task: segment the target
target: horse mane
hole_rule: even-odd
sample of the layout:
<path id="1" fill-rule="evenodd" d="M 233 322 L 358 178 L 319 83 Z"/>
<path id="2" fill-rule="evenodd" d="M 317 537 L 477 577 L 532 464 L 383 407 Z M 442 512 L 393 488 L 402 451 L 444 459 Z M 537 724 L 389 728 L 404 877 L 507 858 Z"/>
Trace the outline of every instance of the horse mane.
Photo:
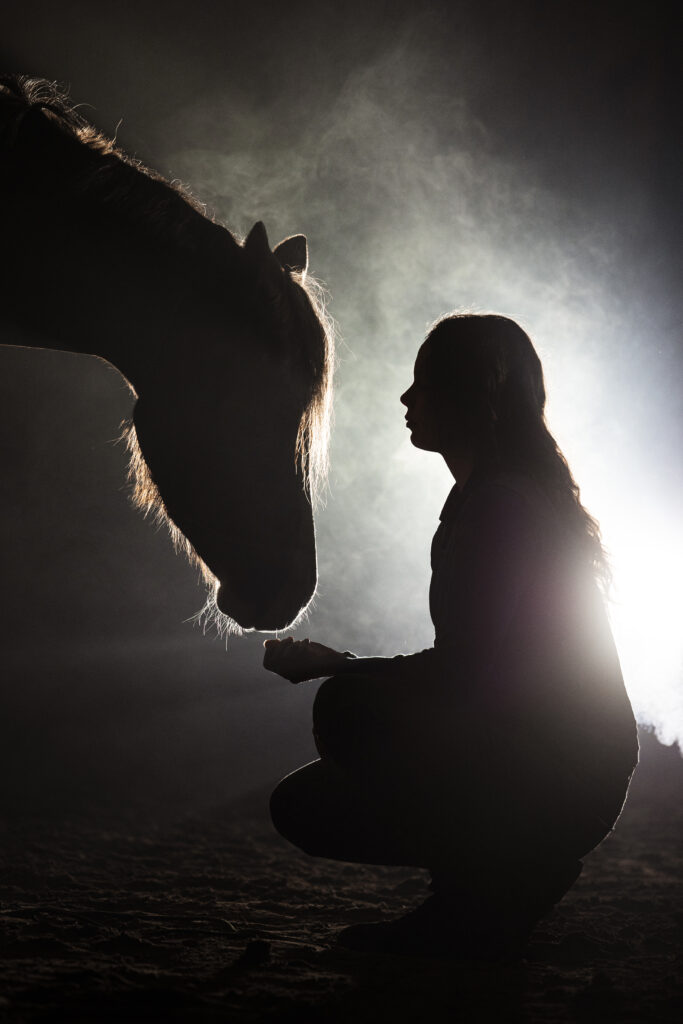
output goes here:
<path id="1" fill-rule="evenodd" d="M 115 142 L 88 122 L 68 100 L 68 95 L 56 83 L 28 76 L 0 75 L 0 150 L 9 169 L 14 161 L 19 172 L 27 170 L 22 158 L 36 155 L 21 137 L 27 122 L 39 120 L 43 129 L 40 141 L 45 151 L 52 150 L 53 159 L 42 161 L 47 165 L 41 179 L 54 191 L 59 190 L 61 195 L 87 196 L 92 203 L 99 202 L 125 222 L 144 223 L 146 237 L 151 241 L 176 242 L 176 249 L 187 250 L 206 243 L 206 227 L 218 227 L 206 214 L 205 207 L 178 182 L 170 182 L 118 147 Z M 62 145 L 61 160 L 58 150 L 59 142 L 81 144 L 76 158 L 73 146 L 68 154 Z M 49 132 L 50 124 L 58 130 L 58 134 Z M 35 161 L 31 174 L 36 175 Z M 234 243 L 230 233 L 222 229 Z"/>
<path id="2" fill-rule="evenodd" d="M 181 183 L 169 181 L 123 151 L 112 140 L 86 120 L 57 83 L 27 76 L 0 75 L 0 172 L 3 188 L 20 187 L 25 178 L 37 180 L 41 186 L 72 199 L 82 197 L 108 211 L 120 222 L 144 228 L 146 242 L 183 260 L 183 272 L 202 283 L 203 295 L 222 292 L 230 260 L 242 242 L 207 214 L 206 208 Z M 309 382 L 293 455 L 306 492 L 314 508 L 323 492 L 327 477 L 335 330 L 325 310 L 324 291 L 312 277 L 287 270 L 289 303 L 286 310 L 264 311 L 255 291 L 243 290 L 240 318 L 261 321 L 270 315 L 270 327 L 277 331 L 290 352 L 301 351 L 301 360 Z M 128 477 L 132 485 L 132 502 L 144 515 L 168 526 L 175 547 L 185 552 L 210 585 L 216 578 L 195 552 L 192 545 L 171 520 L 139 445 L 133 422 L 124 426 L 123 438 L 129 453 Z M 44 168 L 36 167 L 37 148 Z"/>

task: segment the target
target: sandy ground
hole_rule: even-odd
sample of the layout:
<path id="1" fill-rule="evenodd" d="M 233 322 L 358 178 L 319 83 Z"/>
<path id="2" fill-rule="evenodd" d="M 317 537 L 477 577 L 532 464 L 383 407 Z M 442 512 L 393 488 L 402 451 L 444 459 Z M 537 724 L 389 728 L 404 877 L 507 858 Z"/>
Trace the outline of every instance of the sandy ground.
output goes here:
<path id="1" fill-rule="evenodd" d="M 407 869 L 364 867 L 314 860 L 289 847 L 269 826 L 265 792 L 198 817 L 162 824 L 133 815 L 90 813 L 75 820 L 5 821 L 3 825 L 0 932 L 2 951 L 0 1021 L 246 1021 L 349 1022 L 394 1021 L 668 1022 L 683 1020 L 683 972 L 679 958 L 683 929 L 683 763 L 676 750 L 662 747 L 647 734 L 642 740 L 642 764 L 616 831 L 586 861 L 582 877 L 554 914 L 537 928 L 523 963 L 499 967 L 444 959 L 360 955 L 335 948 L 335 933 L 349 923 L 387 918 L 419 902 L 426 893 L 427 875 Z"/>

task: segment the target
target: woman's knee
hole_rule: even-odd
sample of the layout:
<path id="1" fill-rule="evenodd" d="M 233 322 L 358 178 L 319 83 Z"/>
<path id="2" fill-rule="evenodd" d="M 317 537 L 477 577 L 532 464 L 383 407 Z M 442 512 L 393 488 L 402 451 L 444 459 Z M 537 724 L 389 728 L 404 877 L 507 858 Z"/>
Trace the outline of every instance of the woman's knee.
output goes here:
<path id="1" fill-rule="evenodd" d="M 271 795 L 270 802 L 271 819 L 275 828 L 281 836 L 305 852 L 314 855 L 320 854 L 321 840 L 327 808 L 324 796 L 324 772 L 321 772 L 321 761 L 316 761 L 309 764 L 285 777 L 277 786 Z"/>
<path id="2" fill-rule="evenodd" d="M 270 812 L 272 823 L 279 834 L 292 843 L 299 845 L 295 836 L 295 828 L 297 801 L 294 787 L 291 782 L 292 774 L 281 780 L 272 793 L 270 799 Z"/>

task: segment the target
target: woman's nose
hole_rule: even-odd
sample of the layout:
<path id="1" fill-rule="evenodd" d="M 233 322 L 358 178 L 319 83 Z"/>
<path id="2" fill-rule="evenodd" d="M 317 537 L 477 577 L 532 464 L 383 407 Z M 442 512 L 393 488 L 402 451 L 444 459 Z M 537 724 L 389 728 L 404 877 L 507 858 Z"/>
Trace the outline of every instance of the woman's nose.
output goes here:
<path id="1" fill-rule="evenodd" d="M 400 397 L 400 402 L 407 407 L 409 404 L 409 397 L 412 387 L 404 392 Z"/>

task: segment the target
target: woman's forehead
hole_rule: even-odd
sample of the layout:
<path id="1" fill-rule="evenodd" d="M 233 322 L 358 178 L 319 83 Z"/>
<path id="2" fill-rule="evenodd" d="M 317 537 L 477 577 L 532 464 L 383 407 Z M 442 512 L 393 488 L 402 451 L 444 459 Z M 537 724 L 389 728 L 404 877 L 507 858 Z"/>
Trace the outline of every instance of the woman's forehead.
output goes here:
<path id="1" fill-rule="evenodd" d="M 425 340 L 418 350 L 418 353 L 415 359 L 415 372 L 416 376 L 420 373 L 424 373 L 427 368 L 428 346 L 427 342 Z"/>
<path id="2" fill-rule="evenodd" d="M 426 368 L 428 353 L 428 343 L 426 340 L 421 346 L 418 351 L 415 362 L 415 371 L 423 370 Z"/>

